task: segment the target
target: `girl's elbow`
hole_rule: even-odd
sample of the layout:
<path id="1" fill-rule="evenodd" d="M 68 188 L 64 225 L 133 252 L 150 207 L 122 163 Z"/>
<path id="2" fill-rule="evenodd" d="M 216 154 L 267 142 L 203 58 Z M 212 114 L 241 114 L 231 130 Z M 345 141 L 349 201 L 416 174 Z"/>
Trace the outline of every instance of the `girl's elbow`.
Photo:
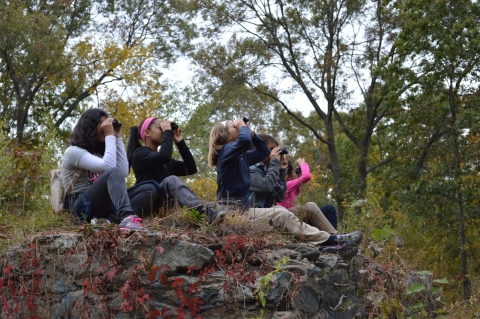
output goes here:
<path id="1" fill-rule="evenodd" d="M 306 183 L 310 181 L 311 179 L 311 175 L 305 175 L 307 176 L 302 176 L 301 181 L 303 182 L 301 183 Z"/>

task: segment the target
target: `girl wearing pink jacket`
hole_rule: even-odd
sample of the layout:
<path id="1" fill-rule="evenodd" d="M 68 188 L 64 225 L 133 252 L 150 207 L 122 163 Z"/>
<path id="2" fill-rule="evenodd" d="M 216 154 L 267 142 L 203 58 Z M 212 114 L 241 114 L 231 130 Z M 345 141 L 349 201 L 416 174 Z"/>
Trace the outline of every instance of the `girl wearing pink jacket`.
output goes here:
<path id="1" fill-rule="evenodd" d="M 335 206 L 327 205 L 320 208 L 313 202 L 310 202 L 295 208 L 295 198 L 300 194 L 302 185 L 310 181 L 311 177 L 309 166 L 305 161 L 304 158 L 300 158 L 295 161 L 299 166 L 296 170 L 291 162 L 289 160 L 287 171 L 287 190 L 283 201 L 276 204 L 286 208 L 295 213 L 299 218 L 303 217 L 303 221 L 319 229 L 332 234 L 337 234 L 337 218 Z"/>

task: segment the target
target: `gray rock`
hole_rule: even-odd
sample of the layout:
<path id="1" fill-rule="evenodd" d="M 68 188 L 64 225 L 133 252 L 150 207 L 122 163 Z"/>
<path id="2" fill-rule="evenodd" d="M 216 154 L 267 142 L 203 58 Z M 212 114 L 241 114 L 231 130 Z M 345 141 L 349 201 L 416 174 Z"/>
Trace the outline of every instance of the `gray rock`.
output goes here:
<path id="1" fill-rule="evenodd" d="M 53 252 L 57 252 L 59 254 L 64 254 L 65 252 L 74 248 L 77 246 L 81 239 L 81 236 L 78 234 L 64 234 L 61 236 L 57 236 L 59 237 L 54 238 L 49 247 L 49 250 Z"/>
<path id="2" fill-rule="evenodd" d="M 214 255 L 212 250 L 197 244 L 168 239 L 161 233 L 134 233 L 125 238 L 118 238 L 118 247 L 100 246 L 86 251 L 88 243 L 79 234 L 59 234 L 35 236 L 24 245 L 12 247 L 3 255 L 3 267 L 13 267 L 12 275 L 17 283 L 22 275 L 26 287 L 33 287 L 33 271 L 41 270 L 36 312 L 40 318 L 144 318 L 143 309 L 151 310 L 170 308 L 170 317 L 175 318 L 175 311 L 182 307 L 189 318 L 191 314 L 186 307 L 195 297 L 204 303 L 199 304 L 201 316 L 206 319 L 231 317 L 240 318 L 256 318 L 263 309 L 264 318 L 288 319 L 307 318 L 351 318 L 362 311 L 363 296 L 357 296 L 360 271 L 363 265 L 363 256 L 356 256 L 350 261 L 343 261 L 340 257 L 332 255 L 317 255 L 318 251 L 307 245 L 297 244 L 262 249 L 249 245 L 233 253 L 232 260 L 239 260 L 232 266 L 229 260 L 213 273 L 203 273 L 200 280 L 197 272 L 213 261 Z M 262 287 L 267 302 L 265 308 L 259 306 L 257 291 L 261 277 L 258 273 L 266 273 L 279 270 L 277 263 L 286 257 L 290 260 L 280 263 L 281 271 L 274 275 L 268 287 Z M 131 301 L 143 300 L 144 305 L 137 303 L 132 311 L 122 312 L 121 306 L 126 297 L 121 292 L 129 283 L 135 288 L 127 294 Z M 25 305 L 27 299 L 10 299 L 8 288 L 4 286 L 3 294 L 7 299 L 7 304 L 12 306 L 18 303 Z M 182 287 L 172 287 L 177 277 L 184 280 Z M 159 269 L 153 267 L 167 265 L 171 268 L 161 275 Z M 9 312 L 0 305 L 0 318 L 5 318 Z M 39 264 L 32 269 L 32 260 L 38 257 Z M 188 267 L 196 267 L 198 271 L 187 274 Z M 21 316 L 26 317 L 30 315 L 24 306 Z M 249 277 L 254 282 L 246 282 L 239 276 Z M 138 298 L 141 290 L 148 298 Z M 218 243 L 211 246 L 220 249 L 223 243 Z M 242 269 L 236 278 L 238 268 Z"/>
<path id="3" fill-rule="evenodd" d="M 299 294 L 294 300 L 295 305 L 297 309 L 307 314 L 314 314 L 319 311 L 319 307 L 320 297 L 310 286 L 305 283 L 302 283 L 301 290 Z"/>
<path id="4" fill-rule="evenodd" d="M 308 260 L 313 262 L 317 260 L 320 255 L 320 250 L 319 252 L 318 248 L 311 247 L 304 245 L 292 244 L 288 244 L 283 246 L 282 247 L 282 248 L 291 249 L 301 254 L 302 258 L 306 258 Z"/>
<path id="5" fill-rule="evenodd" d="M 333 255 L 321 255 L 315 263 L 318 266 L 322 267 L 326 266 L 331 268 L 335 268 L 338 267 L 338 262 L 339 264 L 340 257 Z"/>
<path id="6" fill-rule="evenodd" d="M 81 290 L 73 292 L 69 293 L 62 299 L 60 307 L 56 312 L 54 318 L 72 318 L 70 319 L 82 318 L 88 315 L 92 318 L 100 318 L 106 315 L 98 306 L 100 303 L 100 298 L 98 295 L 92 294 L 88 296 L 88 299 L 85 299 Z"/>
<path id="7" fill-rule="evenodd" d="M 273 319 L 294 319 L 301 318 L 298 316 L 298 312 L 290 311 L 279 311 L 272 313 L 272 314 L 270 318 Z"/>
<path id="8" fill-rule="evenodd" d="M 202 269 L 206 265 L 213 259 L 214 253 L 209 249 L 203 246 L 186 242 L 181 241 L 173 243 L 162 243 L 160 246 L 165 250 L 161 254 L 155 247 L 151 248 L 149 264 L 160 266 L 164 264 L 169 265 L 171 270 L 167 273 L 175 273 L 181 270 L 187 270 L 188 267 L 194 267 L 198 269 Z"/>
<path id="9" fill-rule="evenodd" d="M 292 282 L 292 274 L 285 272 L 279 272 L 275 277 L 273 283 L 274 286 L 270 289 L 266 297 L 267 302 L 265 307 L 271 309 L 276 309 L 281 311 L 284 310 L 288 310 L 287 305 L 292 301 L 282 297 L 288 296 L 288 290 Z"/>
<path id="10" fill-rule="evenodd" d="M 6 265 L 10 265 L 15 269 L 21 269 L 23 268 L 24 258 L 24 254 L 27 250 L 26 246 L 12 246 L 5 254 Z"/>
<path id="11" fill-rule="evenodd" d="M 287 262 L 287 264 L 281 266 L 281 267 L 283 271 L 287 271 L 298 274 L 301 277 L 306 276 L 309 270 L 313 268 L 315 266 L 310 263 L 311 262 L 306 262 L 294 260 L 291 260 Z"/>

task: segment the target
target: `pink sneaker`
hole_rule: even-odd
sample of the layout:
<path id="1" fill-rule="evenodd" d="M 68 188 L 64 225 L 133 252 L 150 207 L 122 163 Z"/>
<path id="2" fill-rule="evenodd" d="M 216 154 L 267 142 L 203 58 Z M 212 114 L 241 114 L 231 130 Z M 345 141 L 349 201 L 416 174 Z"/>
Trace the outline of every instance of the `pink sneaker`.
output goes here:
<path id="1" fill-rule="evenodd" d="M 142 231 L 148 231 L 148 229 L 144 228 L 142 225 L 143 220 L 137 216 L 135 215 L 134 215 L 124 218 L 119 225 L 121 230 L 125 230 Z"/>

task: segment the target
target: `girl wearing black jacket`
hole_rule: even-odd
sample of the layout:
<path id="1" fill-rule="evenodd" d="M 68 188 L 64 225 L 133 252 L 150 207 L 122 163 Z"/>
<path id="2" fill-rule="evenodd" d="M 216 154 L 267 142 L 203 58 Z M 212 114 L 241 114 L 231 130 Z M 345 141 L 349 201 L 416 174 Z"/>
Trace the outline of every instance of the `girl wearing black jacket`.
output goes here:
<path id="1" fill-rule="evenodd" d="M 157 196 L 152 196 L 152 208 L 156 210 L 164 205 L 170 205 L 175 200 L 180 207 L 194 208 L 206 214 L 208 224 L 216 224 L 222 221 L 226 214 L 222 211 L 216 211 L 208 207 L 208 205 L 200 200 L 197 195 L 192 192 L 178 176 L 187 176 L 197 173 L 197 167 L 193 157 L 181 134 L 181 129 L 172 130 L 171 122 L 153 116 L 142 121 L 139 126 L 131 127 L 127 148 L 127 156 L 129 164 L 133 169 L 136 179 L 136 184 L 151 184 L 152 192 Z M 177 146 L 183 161 L 172 159 L 174 141 Z M 144 147 L 139 141 L 144 141 Z"/>

